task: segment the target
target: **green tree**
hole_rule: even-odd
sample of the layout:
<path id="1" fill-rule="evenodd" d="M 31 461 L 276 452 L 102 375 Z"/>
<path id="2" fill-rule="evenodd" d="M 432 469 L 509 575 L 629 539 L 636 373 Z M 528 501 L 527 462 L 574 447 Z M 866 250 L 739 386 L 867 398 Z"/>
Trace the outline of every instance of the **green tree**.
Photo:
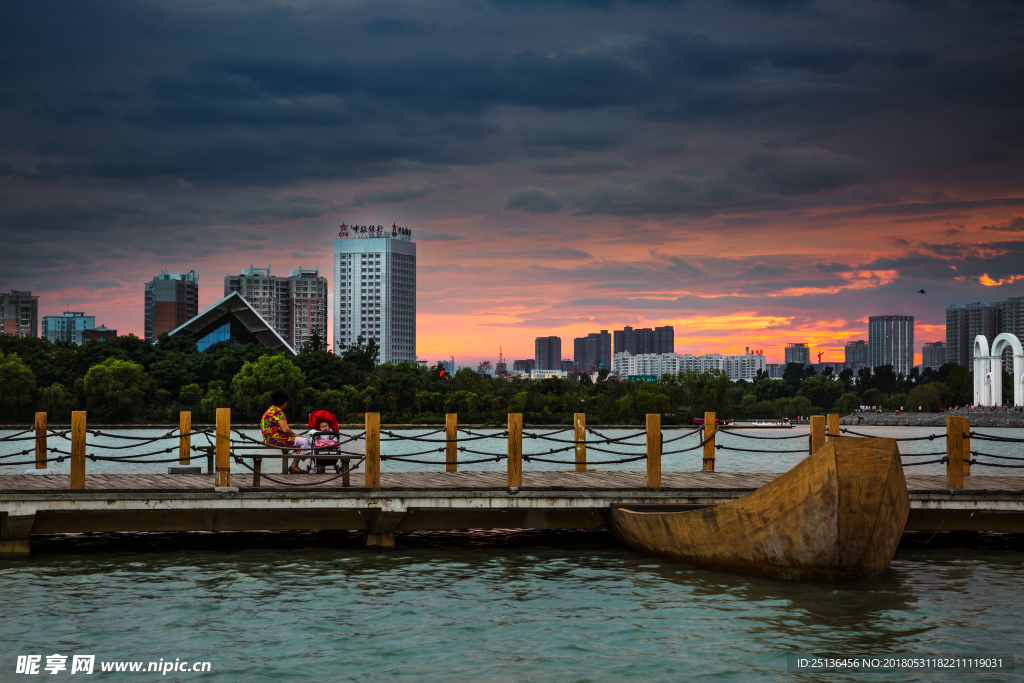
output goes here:
<path id="1" fill-rule="evenodd" d="M 200 400 L 200 411 L 203 419 L 209 422 L 213 422 L 216 418 L 216 410 L 219 408 L 228 408 L 232 406 L 224 382 L 219 380 L 215 380 L 210 382 L 208 390 L 205 396 Z"/>
<path id="2" fill-rule="evenodd" d="M 90 368 L 84 379 L 84 389 L 88 410 L 94 411 L 100 420 L 123 420 L 132 418 L 140 413 L 143 407 L 143 399 L 151 383 L 141 364 L 132 361 L 115 358 L 109 358 L 103 362 Z"/>
<path id="3" fill-rule="evenodd" d="M 203 390 L 198 384 L 192 383 L 182 387 L 178 396 L 178 400 L 182 406 L 187 408 L 192 409 L 199 405 L 203 398 Z"/>
<path id="4" fill-rule="evenodd" d="M 907 398 L 907 406 L 909 410 L 916 411 L 919 409 L 924 412 L 939 412 L 942 408 L 947 407 L 945 395 L 948 391 L 945 384 L 941 382 L 932 382 L 920 385 L 911 390 Z"/>
<path id="5" fill-rule="evenodd" d="M 36 382 L 33 372 L 22 361 L 16 354 L 0 354 L 0 411 L 5 420 L 10 416 L 21 415 L 27 413 L 31 406 L 35 394 Z"/>
<path id="6" fill-rule="evenodd" d="M 973 402 L 973 374 L 965 367 L 958 365 L 954 365 L 948 369 L 948 371 L 945 382 L 946 386 L 950 393 L 949 397 L 950 405 L 967 405 Z"/>
<path id="7" fill-rule="evenodd" d="M 46 412 L 50 421 L 65 421 L 70 418 L 70 414 L 77 406 L 76 396 L 65 388 L 63 384 L 55 383 L 38 391 L 37 409 L 42 412 Z"/>
<path id="8" fill-rule="evenodd" d="M 254 362 L 246 362 L 232 380 L 232 390 L 235 405 L 244 417 L 254 420 L 259 418 L 270 406 L 270 395 L 274 390 L 282 388 L 288 390 L 292 398 L 287 413 L 298 414 L 301 409 L 298 404 L 298 399 L 305 384 L 305 376 L 293 363 L 282 355 L 261 357 Z"/>
<path id="9" fill-rule="evenodd" d="M 858 409 L 861 404 L 858 395 L 854 392 L 850 391 L 843 394 L 836 403 L 835 408 L 839 414 L 849 414 Z"/>

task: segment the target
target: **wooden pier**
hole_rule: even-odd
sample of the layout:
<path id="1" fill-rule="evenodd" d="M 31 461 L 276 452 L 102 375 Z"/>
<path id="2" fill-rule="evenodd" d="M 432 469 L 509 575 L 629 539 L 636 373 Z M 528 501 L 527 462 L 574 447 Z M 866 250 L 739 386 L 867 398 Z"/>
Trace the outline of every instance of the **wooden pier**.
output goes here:
<path id="1" fill-rule="evenodd" d="M 183 413 L 178 433 L 142 439 L 147 444 L 158 440 L 157 451 L 133 456 L 87 454 L 86 413 L 73 412 L 72 429 L 63 433 L 47 428 L 45 414 L 38 414 L 33 435 L 7 437 L 14 450 L 2 463 L 9 467 L 33 464 L 41 474 L 0 474 L 0 553 L 29 553 L 31 534 L 98 532 L 339 529 L 363 531 L 368 545 L 394 545 L 396 531 L 461 529 L 590 529 L 603 527 L 613 506 L 653 510 L 682 510 L 713 506 L 739 498 L 773 480 L 778 474 L 716 472 L 716 449 L 751 450 L 716 443 L 715 414 L 706 412 L 703 428 L 671 437 L 663 435 L 660 415 L 648 415 L 645 432 L 616 439 L 594 432 L 589 442 L 583 413 L 576 415 L 571 438 L 531 433 L 529 439 L 547 439 L 548 451 L 525 453 L 522 414 L 509 414 L 508 430 L 501 435 L 459 434 L 456 417 L 450 414 L 443 437 L 401 436 L 385 430 L 389 441 L 383 441 L 378 414 L 367 413 L 364 433 L 346 437 L 350 449 L 362 440 L 361 469 L 346 474 L 261 475 L 262 460 L 285 460 L 292 456 L 237 433 L 233 444 L 229 409 L 218 409 L 215 436 L 212 446 L 192 445 L 190 413 Z M 970 466 L 1023 467 L 1011 464 L 983 463 L 972 458 L 969 418 L 949 416 L 944 425 L 946 476 L 924 476 L 905 469 L 910 502 L 908 530 L 960 530 L 1024 532 L 1024 476 L 979 476 Z M 208 474 L 89 474 L 86 459 L 122 461 L 147 455 L 188 466 L 199 450 L 206 455 Z M 388 472 L 386 460 L 417 462 L 399 454 L 381 455 L 381 445 L 405 438 L 446 455 L 435 472 Z M 506 461 L 507 471 L 460 471 L 464 443 L 493 437 L 508 442 L 505 455 L 468 450 L 468 456 Z M 812 417 L 807 448 L 814 453 L 832 438 L 843 438 L 838 415 Z M 703 457 L 701 472 L 663 471 L 662 456 L 690 452 Z M 643 471 L 597 471 L 589 466 L 606 461 L 588 461 L 588 446 L 610 462 L 635 462 Z M 564 464 L 568 471 L 532 471 L 524 467 L 530 459 Z M 55 454 L 70 461 L 70 475 L 47 474 Z M 747 436 L 751 439 L 789 439 L 798 453 L 803 437 Z M 69 451 L 48 446 L 48 438 L 68 441 Z M 908 453 L 904 468 L 939 460 L 921 462 Z M 621 444 L 623 439 L 645 437 L 644 443 Z M 572 460 L 550 460 L 552 453 L 563 453 Z M 1024 458 L 993 456 L 1004 463 Z M 696 442 L 681 446 L 682 437 Z M 622 454 L 613 448 L 634 448 Z M 973 438 L 1003 438 L 977 434 Z M 16 458 L 35 457 L 19 464 Z"/>
<path id="2" fill-rule="evenodd" d="M 260 486 L 215 487 L 215 475 L 111 474 L 86 475 L 84 489 L 70 490 L 69 476 L 0 475 L 0 511 L 5 551 L 28 553 L 30 534 L 136 531 L 206 531 L 342 529 L 364 531 L 368 545 L 393 545 L 395 531 L 489 528 L 536 529 L 590 529 L 604 527 L 603 514 L 614 505 L 640 509 L 693 509 L 731 501 L 773 480 L 778 474 L 736 474 L 717 472 L 661 472 L 661 490 L 650 490 L 645 472 L 522 472 L 522 486 L 510 489 L 505 472 L 380 473 L 380 489 L 366 489 L 362 472 L 353 472 L 351 487 L 342 487 L 328 475 L 288 475 L 285 486 L 265 479 Z M 945 476 L 907 475 L 911 509 L 907 530 L 963 530 L 1024 532 L 1024 477 L 967 476 L 962 491 L 949 491 Z"/>

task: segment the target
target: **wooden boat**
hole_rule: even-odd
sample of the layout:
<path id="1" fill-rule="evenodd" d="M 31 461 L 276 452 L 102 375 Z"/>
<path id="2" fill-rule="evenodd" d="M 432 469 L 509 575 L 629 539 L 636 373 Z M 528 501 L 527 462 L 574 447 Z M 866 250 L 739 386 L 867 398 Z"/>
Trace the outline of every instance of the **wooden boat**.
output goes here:
<path id="1" fill-rule="evenodd" d="M 609 526 L 615 537 L 638 551 L 716 569 L 805 581 L 845 581 L 878 577 L 893 557 L 909 513 L 909 500 L 897 443 L 891 438 L 833 438 L 823 447 L 772 482 L 739 499 L 715 507 L 677 512 L 645 512 L 613 507 L 608 516 Z"/>

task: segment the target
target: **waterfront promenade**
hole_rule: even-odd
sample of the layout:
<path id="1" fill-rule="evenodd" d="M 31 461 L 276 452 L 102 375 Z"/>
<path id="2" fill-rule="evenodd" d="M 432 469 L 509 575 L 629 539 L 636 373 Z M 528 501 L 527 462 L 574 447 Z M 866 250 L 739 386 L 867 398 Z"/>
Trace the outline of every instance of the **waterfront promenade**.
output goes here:
<path id="1" fill-rule="evenodd" d="M 733 445 L 722 443 L 711 412 L 703 428 L 663 433 L 659 415 L 650 415 L 643 431 L 616 437 L 587 427 L 582 413 L 569 428 L 522 428 L 522 415 L 510 415 L 508 429 L 496 434 L 458 427 L 454 414 L 445 428 L 415 435 L 381 428 L 375 414 L 369 414 L 362 433 L 344 435 L 341 456 L 353 470 L 345 473 L 282 475 L 276 467 L 263 467 L 264 460 L 279 464 L 286 457 L 230 426 L 230 411 L 223 411 L 215 431 L 191 430 L 184 413 L 179 431 L 151 437 L 116 435 L 121 442 L 135 440 L 149 452 L 125 455 L 127 446 L 87 447 L 86 436 L 103 437 L 104 431 L 86 430 L 84 413 L 67 433 L 37 425 L 36 435 L 4 437 L 10 447 L 23 449 L 3 456 L 7 474 L 0 474 L 0 548 L 6 553 L 29 553 L 31 535 L 91 532 L 285 530 L 342 529 L 364 532 L 366 545 L 394 545 L 396 531 L 488 529 L 595 529 L 605 526 L 605 514 L 615 506 L 652 510 L 687 510 L 721 504 L 738 498 L 774 480 L 781 472 L 716 472 L 716 452 L 806 455 L 832 439 L 872 436 L 839 426 L 838 415 L 812 417 L 809 434 L 728 433 Z M 907 531 L 958 530 L 1024 532 L 1024 475 L 1023 439 L 973 432 L 965 417 L 950 417 L 943 433 L 895 439 L 909 446 L 922 443 L 929 451 L 902 455 L 911 507 Z M 179 472 L 86 472 L 86 461 L 117 467 L 147 462 Z M 663 457 L 678 454 L 694 458 L 701 471 L 662 471 Z M 70 461 L 70 474 L 26 474 L 25 464 L 46 468 L 55 461 Z M 946 475 L 917 473 L 916 466 L 945 467 Z M 1002 456 L 971 449 L 978 448 L 1003 447 Z M 47 446 L 47 439 L 69 444 L 68 449 Z M 425 460 L 432 452 L 445 460 Z M 202 436 L 208 445 L 192 444 Z"/>

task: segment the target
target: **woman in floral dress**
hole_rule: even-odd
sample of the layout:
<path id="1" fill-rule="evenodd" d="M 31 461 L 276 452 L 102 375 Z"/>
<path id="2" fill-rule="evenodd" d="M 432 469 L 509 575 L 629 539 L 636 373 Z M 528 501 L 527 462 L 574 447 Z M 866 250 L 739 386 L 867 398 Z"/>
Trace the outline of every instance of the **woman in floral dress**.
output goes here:
<path id="1" fill-rule="evenodd" d="M 289 473 L 296 474 L 303 473 L 298 467 L 303 450 L 311 446 L 308 438 L 299 436 L 289 428 L 284 411 L 290 397 L 288 391 L 282 388 L 274 391 L 271 395 L 271 406 L 264 414 L 261 420 L 261 428 L 264 444 L 285 449 L 296 448 L 296 456 L 289 467 Z"/>

